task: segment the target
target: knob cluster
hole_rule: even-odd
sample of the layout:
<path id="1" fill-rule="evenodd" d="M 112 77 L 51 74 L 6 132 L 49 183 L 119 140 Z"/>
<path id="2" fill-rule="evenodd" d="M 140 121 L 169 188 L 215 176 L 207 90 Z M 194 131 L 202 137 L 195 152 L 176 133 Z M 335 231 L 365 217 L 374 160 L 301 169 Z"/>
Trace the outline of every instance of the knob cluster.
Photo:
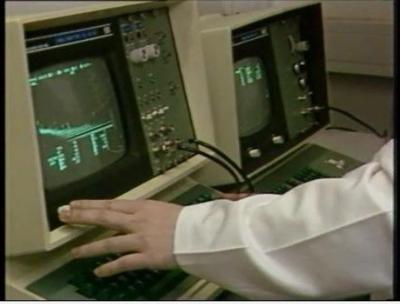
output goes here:
<path id="1" fill-rule="evenodd" d="M 170 151 L 176 148 L 176 146 L 182 141 L 175 139 L 169 139 L 153 146 L 152 148 L 152 152 L 157 154 Z"/>
<path id="2" fill-rule="evenodd" d="M 155 140 L 159 138 L 161 138 L 175 131 L 175 127 L 171 125 L 172 126 L 168 126 L 162 125 L 158 130 L 154 131 L 149 131 L 147 134 L 150 140 L 154 141 Z"/>

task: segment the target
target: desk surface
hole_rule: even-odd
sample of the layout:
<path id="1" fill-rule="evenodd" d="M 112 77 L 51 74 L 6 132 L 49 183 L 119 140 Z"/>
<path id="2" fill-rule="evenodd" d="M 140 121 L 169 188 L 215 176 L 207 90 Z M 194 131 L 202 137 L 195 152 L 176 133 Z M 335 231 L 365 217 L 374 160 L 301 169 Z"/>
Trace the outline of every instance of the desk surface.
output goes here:
<path id="1" fill-rule="evenodd" d="M 335 130 L 321 130 L 309 138 L 306 142 L 316 144 L 339 153 L 346 155 L 360 161 L 365 162 L 370 161 L 374 154 L 384 145 L 386 141 L 370 133 L 350 132 Z"/>

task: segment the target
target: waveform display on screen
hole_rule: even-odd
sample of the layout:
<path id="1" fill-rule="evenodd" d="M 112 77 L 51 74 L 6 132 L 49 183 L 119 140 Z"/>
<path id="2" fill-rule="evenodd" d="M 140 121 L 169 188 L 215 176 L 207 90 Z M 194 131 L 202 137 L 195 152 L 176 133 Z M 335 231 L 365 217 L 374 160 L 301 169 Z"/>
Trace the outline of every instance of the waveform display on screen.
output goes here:
<path id="1" fill-rule="evenodd" d="M 41 135 L 46 135 L 58 137 L 63 138 L 69 140 L 87 136 L 97 132 L 106 130 L 113 127 L 113 123 L 110 121 L 105 123 L 97 124 L 85 124 L 80 126 L 74 127 L 70 127 L 68 123 L 64 128 L 54 128 L 38 127 L 38 133 Z"/>
<path id="2" fill-rule="evenodd" d="M 51 79 L 55 77 L 63 76 L 68 75 L 72 76 L 79 72 L 92 66 L 92 63 L 85 62 L 87 63 L 81 63 L 74 65 L 68 66 L 61 69 L 58 69 L 53 71 L 49 71 L 45 73 L 39 74 L 34 76 L 29 79 L 29 83 L 32 87 L 36 86 L 42 81 Z"/>
<path id="3" fill-rule="evenodd" d="M 63 62 L 50 65 L 31 74 L 30 81 L 35 108 L 36 124 L 40 147 L 42 164 L 46 187 L 50 189 L 73 182 L 100 171 L 123 157 L 126 151 L 124 133 L 122 129 L 121 115 L 115 90 L 105 58 L 99 57 L 89 57 L 78 60 Z"/>
<path id="4" fill-rule="evenodd" d="M 54 167 L 60 171 L 64 171 L 71 165 L 79 165 L 85 157 L 82 157 L 81 149 L 85 149 L 86 145 L 86 154 L 88 154 L 87 147 L 89 145 L 91 149 L 91 155 L 95 157 L 99 156 L 102 152 L 111 151 L 109 136 L 107 130 L 114 128 L 114 124 L 111 120 L 104 123 L 94 124 L 85 124 L 80 126 L 72 127 L 68 123 L 61 127 L 57 128 L 45 127 L 38 124 L 38 134 L 42 136 L 48 136 L 60 141 L 63 145 L 58 145 L 54 148 L 54 152 L 47 157 L 47 163 L 50 167 Z M 86 144 L 82 142 L 86 140 Z"/>

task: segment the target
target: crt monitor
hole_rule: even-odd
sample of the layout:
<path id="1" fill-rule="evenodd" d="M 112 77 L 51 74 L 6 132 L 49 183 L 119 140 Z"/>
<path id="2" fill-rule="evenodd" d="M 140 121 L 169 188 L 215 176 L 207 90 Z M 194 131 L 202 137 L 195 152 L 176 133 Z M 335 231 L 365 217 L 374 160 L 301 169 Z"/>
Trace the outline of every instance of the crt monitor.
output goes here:
<path id="1" fill-rule="evenodd" d="M 212 126 L 201 124 L 210 115 L 203 64 L 198 64 L 201 59 L 200 37 L 195 21 L 198 14 L 192 1 L 147 1 L 140 2 L 106 3 L 88 8 L 35 16 L 9 18 L 6 23 L 6 83 L 7 87 L 6 108 L 6 151 L 7 257 L 50 251 L 85 233 L 83 229 L 65 226 L 58 220 L 57 211 L 59 207 L 75 199 L 127 198 L 134 199 L 151 196 L 178 182 L 207 163 L 205 159 L 177 149 L 177 143 L 197 137 L 213 143 Z"/>
<path id="2" fill-rule="evenodd" d="M 29 84 L 32 96 L 35 124 L 39 148 L 40 161 L 42 172 L 50 230 L 62 225 L 57 218 L 57 208 L 73 199 L 81 197 L 112 197 L 150 178 L 152 174 L 137 107 L 129 100 L 135 100 L 135 94 L 124 79 L 129 79 L 128 72 L 123 69 L 124 64 L 123 49 L 119 41 L 118 25 L 112 20 L 100 20 L 90 24 L 69 25 L 45 30 L 26 32 L 26 39 L 29 73 Z"/>
<path id="3" fill-rule="evenodd" d="M 289 6 L 227 16 L 206 16 L 202 21 L 202 36 L 207 67 L 207 73 L 216 131 L 216 139 L 218 147 L 231 157 L 251 177 L 261 172 L 275 160 L 299 145 L 306 139 L 328 123 L 327 102 L 327 91 L 323 39 L 321 4 L 316 2 L 295 3 Z M 231 181 L 222 171 L 210 173 L 206 176 L 212 179 L 214 184 L 226 184 Z"/>

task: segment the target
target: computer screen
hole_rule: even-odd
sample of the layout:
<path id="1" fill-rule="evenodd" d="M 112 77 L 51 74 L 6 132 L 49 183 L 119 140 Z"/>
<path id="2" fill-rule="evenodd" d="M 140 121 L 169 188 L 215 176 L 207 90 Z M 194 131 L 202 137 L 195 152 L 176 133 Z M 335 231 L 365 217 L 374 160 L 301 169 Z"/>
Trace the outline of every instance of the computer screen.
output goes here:
<path id="1" fill-rule="evenodd" d="M 270 123 L 270 118 L 271 114 L 270 107 L 270 97 L 264 64 L 259 57 L 247 57 L 235 62 L 234 66 L 235 70 L 235 87 L 237 99 L 237 108 L 239 124 L 239 133 L 240 137 L 247 137 L 260 131 Z"/>
<path id="2" fill-rule="evenodd" d="M 121 117 L 116 95 L 105 59 L 101 57 L 88 57 L 50 65 L 32 72 L 29 81 L 32 92 L 43 176 L 46 189 L 51 190 L 77 181 L 103 169 L 120 159 L 126 152 L 126 145 L 121 121 Z"/>

